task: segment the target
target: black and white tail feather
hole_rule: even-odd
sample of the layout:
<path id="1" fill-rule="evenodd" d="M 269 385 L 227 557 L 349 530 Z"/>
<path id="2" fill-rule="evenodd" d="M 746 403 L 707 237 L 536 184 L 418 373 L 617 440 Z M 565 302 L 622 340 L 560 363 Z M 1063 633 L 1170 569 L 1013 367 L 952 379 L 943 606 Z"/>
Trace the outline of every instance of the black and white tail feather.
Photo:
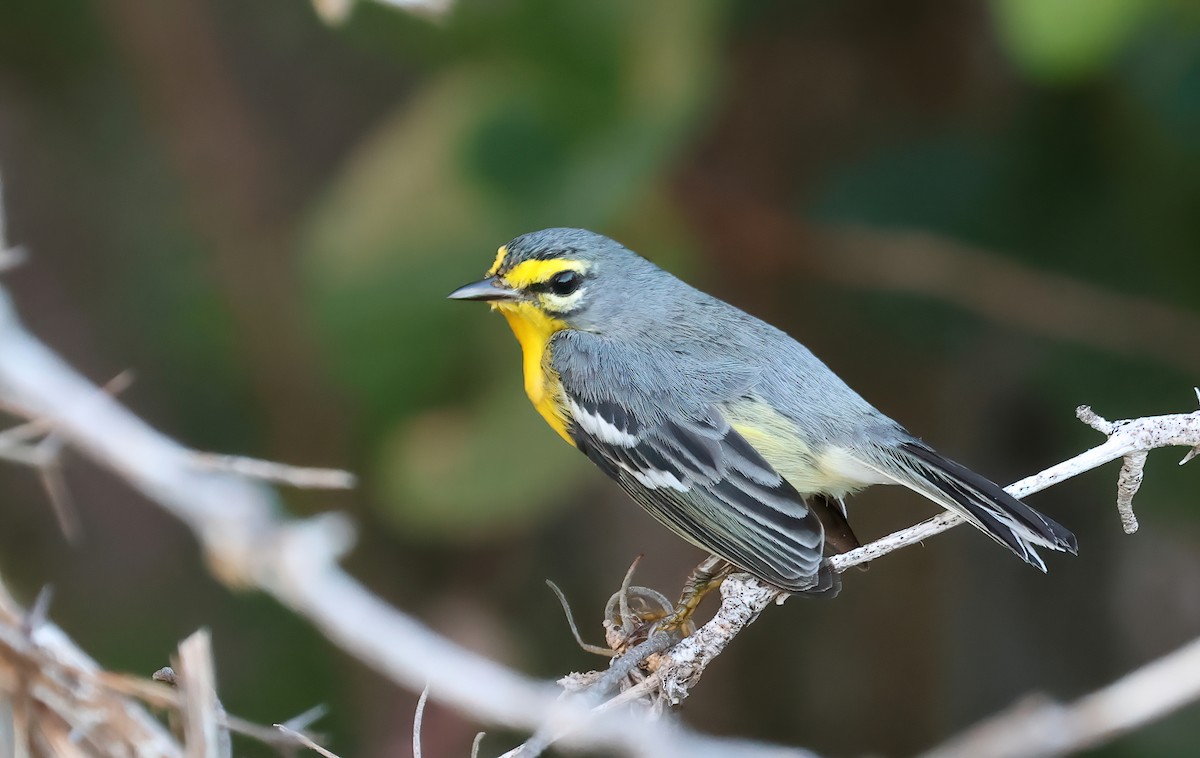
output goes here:
<path id="1" fill-rule="evenodd" d="M 950 510 L 958 513 L 985 534 L 1005 546 L 1027 563 L 1045 572 L 1047 568 L 1034 546 L 1074 554 L 1078 553 L 1076 537 L 1066 528 L 1017 499 L 993 482 L 963 466 L 942 456 L 921 442 L 915 440 L 901 443 L 882 452 L 889 458 L 889 466 L 876 468 L 883 474 Z"/>

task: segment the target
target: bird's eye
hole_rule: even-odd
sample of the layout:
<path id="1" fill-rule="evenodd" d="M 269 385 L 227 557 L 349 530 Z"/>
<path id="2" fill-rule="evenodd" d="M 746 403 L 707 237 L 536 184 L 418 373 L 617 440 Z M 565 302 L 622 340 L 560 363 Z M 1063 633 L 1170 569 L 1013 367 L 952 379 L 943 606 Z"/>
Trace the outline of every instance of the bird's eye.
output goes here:
<path id="1" fill-rule="evenodd" d="M 558 296 L 564 296 L 569 295 L 576 291 L 582 283 L 583 278 L 577 271 L 561 271 L 549 279 L 549 288 L 552 293 Z"/>

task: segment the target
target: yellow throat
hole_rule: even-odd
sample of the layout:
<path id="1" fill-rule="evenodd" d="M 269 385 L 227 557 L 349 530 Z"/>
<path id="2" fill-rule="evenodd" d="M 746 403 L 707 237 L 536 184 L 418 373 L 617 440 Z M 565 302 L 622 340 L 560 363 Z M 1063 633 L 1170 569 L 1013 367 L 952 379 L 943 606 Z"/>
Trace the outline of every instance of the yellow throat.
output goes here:
<path id="1" fill-rule="evenodd" d="M 550 316 L 531 302 L 505 302 L 492 305 L 504 316 L 522 348 L 525 391 L 535 408 L 551 427 L 570 444 L 575 445 L 567 432 L 567 419 L 563 405 L 561 387 L 557 376 L 549 364 L 548 345 L 554 334 L 567 326 L 565 322 Z"/>

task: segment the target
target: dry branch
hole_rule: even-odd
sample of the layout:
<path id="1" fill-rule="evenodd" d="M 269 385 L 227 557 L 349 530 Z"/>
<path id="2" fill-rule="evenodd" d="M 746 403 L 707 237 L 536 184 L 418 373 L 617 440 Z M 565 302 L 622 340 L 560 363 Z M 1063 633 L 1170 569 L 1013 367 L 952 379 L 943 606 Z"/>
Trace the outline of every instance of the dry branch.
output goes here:
<path id="1" fill-rule="evenodd" d="M 216 575 L 230 585 L 258 587 L 311 621 L 332 641 L 394 682 L 417 692 L 428 684 L 432 697 L 480 719 L 513 728 L 537 730 L 536 748 L 558 739 L 571 746 L 657 756 L 812 755 L 803 751 L 700 736 L 666 720 L 648 720 L 596 700 L 636 673 L 652 647 L 657 671 L 633 686 L 638 697 L 657 684 L 661 704 L 682 701 L 717 654 L 781 594 L 751 577 L 737 573 L 722 584 L 722 604 L 714 618 L 686 639 L 668 648 L 660 636 L 617 657 L 582 696 L 559 699 L 556 687 L 527 678 L 448 642 L 376 597 L 339 567 L 338 560 L 354 543 L 354 531 L 348 519 L 333 513 L 302 521 L 285 518 L 274 491 L 249 477 L 266 462 L 198 466 L 197 454 L 151 428 L 73 370 L 21 326 L 5 292 L 0 287 L 0 402 L 20 409 L 41 430 L 68 443 L 117 474 L 194 530 Z M 60 745 L 63 733 L 43 727 L 60 723 L 74 739 L 104 741 L 115 723 L 135 734 L 139 743 L 130 755 L 182 757 L 180 745 L 134 702 L 105 688 L 80 694 L 63 681 L 64 662 L 98 682 L 102 672 L 50 624 L 41 624 L 26 636 L 11 633 L 18 625 L 0 623 L 0 649 L 36 666 L 0 668 L 0 693 L 32 693 L 50 711 L 33 720 L 30 700 L 10 696 L 0 708 L 0 739 L 12 739 L 10 755 L 25 744 Z M 1130 525 L 1132 500 L 1147 450 L 1185 444 L 1191 451 L 1185 461 L 1200 451 L 1200 412 L 1108 423 L 1081 407 L 1079 415 L 1109 436 L 1104 444 L 1007 488 L 1019 498 L 1118 458 L 1126 459 L 1119 498 Z M 962 522 L 956 515 L 944 514 L 829 561 L 838 571 L 920 541 Z M 221 749 L 211 741 L 211 720 L 192 728 L 208 756 Z M 9 438 L 6 450 L 22 450 L 24 431 Z M 1161 707 L 1171 707 L 1196 694 L 1189 688 Z M 1166 711 L 1141 711 L 1137 724 Z M 274 468 L 287 474 L 281 478 L 295 484 L 295 470 Z M 47 648 L 57 652 L 53 661 L 44 657 Z M 618 695 L 615 704 L 635 696 Z"/>
<path id="2" fill-rule="evenodd" d="M 1106 442 L 1066 461 L 1008 486 L 1006 490 L 1015 497 L 1022 498 L 1119 458 L 1125 459 L 1117 499 L 1123 523 L 1128 525 L 1132 515 L 1132 498 L 1136 489 L 1129 481 L 1140 482 L 1147 451 L 1170 446 L 1186 446 L 1194 450 L 1200 443 L 1200 411 L 1112 422 L 1101 419 L 1085 405 L 1076 410 L 1079 418 L 1108 436 Z M 685 698 L 709 662 L 747 625 L 752 622 L 773 601 L 782 599 L 782 594 L 744 573 L 728 578 L 721 588 L 722 604 L 715 617 L 698 631 L 666 654 L 665 669 L 660 668 L 661 692 L 669 702 L 676 703 Z M 844 554 L 826 559 L 839 572 L 923 540 L 965 522 L 962 516 L 949 512 L 944 512 L 920 524 L 899 531 Z M 1135 474 L 1126 474 L 1126 470 L 1135 470 Z"/>
<path id="3" fill-rule="evenodd" d="M 1163 717 L 1200 698 L 1200 638 L 1067 706 L 1042 697 L 1029 698 L 926 754 L 923 758 L 1047 758 L 1093 748 Z"/>
<path id="4" fill-rule="evenodd" d="M 82 377 L 22 328 L 6 294 L 0 288 L 0 396 L 51 427 L 78 450 L 117 474 L 192 528 L 202 544 L 214 573 L 229 585 L 259 587 L 314 623 L 328 638 L 384 676 L 416 692 L 429 682 L 431 697 L 482 720 L 514 728 L 535 730 L 546 720 L 562 725 L 581 724 L 565 738 L 570 745 L 616 749 L 635 755 L 727 756 L 734 742 L 697 735 L 671 723 L 651 722 L 616 711 L 594 717 L 584 704 L 558 700 L 558 689 L 551 684 L 531 680 L 447 641 L 379 599 L 340 568 L 337 561 L 354 543 L 354 530 L 346 516 L 330 513 L 300 522 L 284 517 L 275 493 L 259 483 L 226 471 L 209 471 L 195 465 L 194 453 L 153 429 Z M 779 755 L 781 749 L 737 741 L 737 749 L 748 755 Z"/>
<path id="5" fill-rule="evenodd" d="M 31 745 L 42 746 L 46 755 L 82 755 L 91 756 L 134 755 L 143 758 L 183 758 L 182 746 L 136 701 L 100 685 L 101 668 L 56 627 L 41 620 L 41 610 L 25 614 L 0 583 L 0 700 L 8 699 L 8 716 L 0 715 L 0 721 L 12 725 L 9 730 L 0 725 L 0 755 L 19 756 Z M 75 746 L 60 751 L 55 747 L 67 743 Z"/>
<path id="6" fill-rule="evenodd" d="M 672 724 L 651 722 L 619 712 L 592 713 L 591 702 L 557 701 L 554 688 L 525 678 L 455 646 L 379 600 L 340 569 L 336 561 L 353 543 L 353 529 L 345 518 L 332 513 L 302 522 L 282 518 L 274 492 L 240 475 L 196 466 L 195 454 L 142 423 L 101 390 L 85 381 L 21 327 L 0 289 L 0 394 L 87 454 L 113 470 L 191 526 L 197 533 L 217 574 L 231 584 L 258 586 L 311 620 L 335 642 L 392 680 L 416 691 L 429 681 L 431 696 L 484 720 L 516 728 L 537 729 L 577 746 L 616 748 L 634 754 L 729 755 L 731 743 L 697 736 Z M 734 575 L 722 585 L 723 605 L 711 621 L 660 657 L 657 679 L 665 701 L 678 703 L 695 685 L 707 664 L 778 595 L 774 590 L 745 575 Z M 1118 458 L 1169 445 L 1200 446 L 1200 412 L 1112 423 L 1106 443 L 1008 488 L 1019 498 Z M 956 516 L 945 514 L 831 560 L 838 571 L 919 541 L 960 523 Z M 739 742 L 738 750 L 776 755 L 779 749 Z M 617 658 L 613 665 L 631 667 L 641 661 Z"/>

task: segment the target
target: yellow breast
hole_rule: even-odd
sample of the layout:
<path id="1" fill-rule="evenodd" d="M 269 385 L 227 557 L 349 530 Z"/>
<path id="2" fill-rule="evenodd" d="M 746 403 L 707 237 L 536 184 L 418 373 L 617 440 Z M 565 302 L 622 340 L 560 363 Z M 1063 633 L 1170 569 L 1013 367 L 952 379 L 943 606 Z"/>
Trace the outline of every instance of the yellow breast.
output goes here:
<path id="1" fill-rule="evenodd" d="M 549 364 L 548 345 L 554 334 L 566 327 L 565 323 L 549 316 L 540 309 L 527 302 L 505 302 L 494 305 L 504 316 L 522 348 L 525 391 L 535 408 L 551 427 L 568 443 L 574 445 L 567 431 L 568 422 L 564 407 L 562 388 L 558 377 Z"/>

